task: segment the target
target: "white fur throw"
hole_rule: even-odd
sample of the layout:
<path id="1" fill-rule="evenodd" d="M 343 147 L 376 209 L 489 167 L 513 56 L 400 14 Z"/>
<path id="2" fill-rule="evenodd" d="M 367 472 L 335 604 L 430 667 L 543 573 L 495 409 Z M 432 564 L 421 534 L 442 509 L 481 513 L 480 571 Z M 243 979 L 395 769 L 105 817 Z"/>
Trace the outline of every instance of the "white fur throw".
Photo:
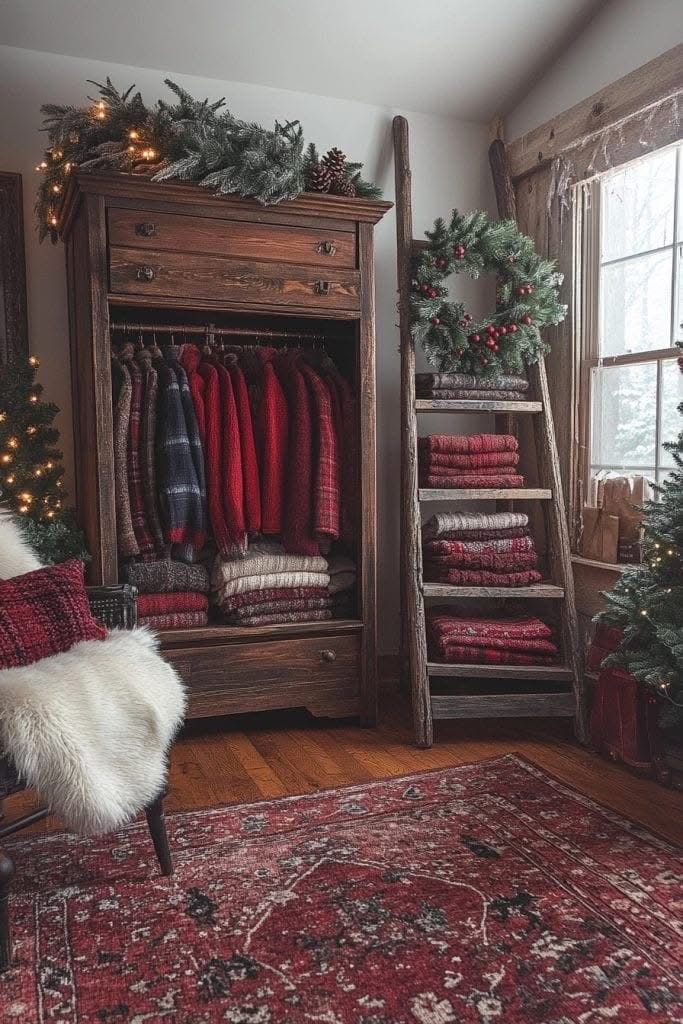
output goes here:
<path id="1" fill-rule="evenodd" d="M 41 563 L 25 540 L 19 526 L 13 519 L 9 513 L 0 508 L 0 579 L 4 580 L 41 568 Z"/>
<path id="2" fill-rule="evenodd" d="M 174 669 L 159 656 L 155 636 L 143 628 L 130 631 L 114 630 L 102 641 L 82 641 L 70 650 L 23 667 L 0 670 L 0 751 L 10 757 L 24 782 L 35 789 L 67 827 L 84 835 L 114 830 L 131 819 L 158 795 L 165 781 L 168 749 L 183 719 L 186 701 L 182 683 Z M 39 567 L 10 518 L 0 514 L 0 576 L 5 578 Z"/>
<path id="3" fill-rule="evenodd" d="M 53 812 L 72 830 L 86 835 L 113 830 L 127 822 L 158 795 L 165 781 L 167 752 L 184 714 L 183 688 L 173 668 L 159 656 L 154 636 L 143 628 L 132 631 L 115 630 L 103 641 L 83 641 L 67 651 L 27 666 L 0 671 L 0 747 L 9 754 L 22 779 L 38 790 Z"/>

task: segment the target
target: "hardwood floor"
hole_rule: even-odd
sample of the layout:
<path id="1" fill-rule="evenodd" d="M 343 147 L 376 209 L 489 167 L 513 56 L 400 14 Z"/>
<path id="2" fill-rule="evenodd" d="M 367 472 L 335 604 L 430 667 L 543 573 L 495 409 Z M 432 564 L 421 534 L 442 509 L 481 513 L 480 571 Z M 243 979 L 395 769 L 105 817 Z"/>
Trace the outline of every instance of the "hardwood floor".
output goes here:
<path id="1" fill-rule="evenodd" d="M 173 748 L 167 812 L 237 802 L 245 802 L 302 793 L 481 760 L 511 752 L 519 753 L 566 783 L 675 842 L 683 842 L 683 795 L 595 756 L 574 743 L 568 720 L 514 722 L 501 720 L 437 723 L 435 746 L 428 750 L 419 750 L 413 744 L 406 698 L 394 690 L 387 690 L 382 698 L 382 719 L 378 729 L 363 729 L 348 721 L 315 720 L 302 712 L 284 712 L 226 718 L 190 725 Z M 7 800 L 8 819 L 34 805 L 32 796 L 21 794 Z M 49 819 L 35 829 L 60 827 Z"/>

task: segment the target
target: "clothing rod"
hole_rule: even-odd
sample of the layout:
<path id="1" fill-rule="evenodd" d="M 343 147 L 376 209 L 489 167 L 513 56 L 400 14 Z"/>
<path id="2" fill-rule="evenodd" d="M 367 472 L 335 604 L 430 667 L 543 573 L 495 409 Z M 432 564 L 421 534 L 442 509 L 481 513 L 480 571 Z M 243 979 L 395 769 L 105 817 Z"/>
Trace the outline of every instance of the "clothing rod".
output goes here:
<path id="1" fill-rule="evenodd" d="M 262 338 L 290 338 L 302 340 L 324 340 L 324 335 L 307 332 L 275 331 L 270 329 L 234 328 L 223 328 L 206 325 L 183 325 L 128 323 L 110 323 L 110 330 L 137 333 L 154 333 L 207 335 L 222 336 L 240 336 Z"/>

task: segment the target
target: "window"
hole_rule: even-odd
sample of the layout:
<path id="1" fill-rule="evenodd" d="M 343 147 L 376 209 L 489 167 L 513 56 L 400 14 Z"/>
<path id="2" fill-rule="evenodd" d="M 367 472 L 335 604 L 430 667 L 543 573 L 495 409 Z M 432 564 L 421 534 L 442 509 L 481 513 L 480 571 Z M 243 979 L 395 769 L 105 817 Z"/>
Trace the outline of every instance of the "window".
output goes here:
<path id="1" fill-rule="evenodd" d="M 594 479 L 612 475 L 641 475 L 660 483 L 674 464 L 662 442 L 676 438 L 681 426 L 677 406 L 683 397 L 674 344 L 683 338 L 683 144 L 657 151 L 577 187 L 577 253 L 580 263 L 577 317 L 581 352 L 579 418 L 583 457 L 578 467 L 582 485 L 582 500 L 590 502 Z"/>

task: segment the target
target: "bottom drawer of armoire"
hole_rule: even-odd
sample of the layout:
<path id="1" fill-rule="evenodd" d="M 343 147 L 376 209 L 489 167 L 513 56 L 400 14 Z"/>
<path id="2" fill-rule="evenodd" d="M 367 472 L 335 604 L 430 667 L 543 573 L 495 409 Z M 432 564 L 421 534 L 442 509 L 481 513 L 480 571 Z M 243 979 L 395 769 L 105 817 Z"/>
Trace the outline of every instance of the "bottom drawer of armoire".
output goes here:
<path id="1" fill-rule="evenodd" d="M 174 665 L 188 687 L 188 719 L 228 714 L 298 707 L 304 707 L 317 716 L 340 717 L 359 714 L 361 637 L 359 633 L 351 635 L 323 635 L 310 638 L 219 644 L 212 646 L 164 650 L 164 657 Z"/>

